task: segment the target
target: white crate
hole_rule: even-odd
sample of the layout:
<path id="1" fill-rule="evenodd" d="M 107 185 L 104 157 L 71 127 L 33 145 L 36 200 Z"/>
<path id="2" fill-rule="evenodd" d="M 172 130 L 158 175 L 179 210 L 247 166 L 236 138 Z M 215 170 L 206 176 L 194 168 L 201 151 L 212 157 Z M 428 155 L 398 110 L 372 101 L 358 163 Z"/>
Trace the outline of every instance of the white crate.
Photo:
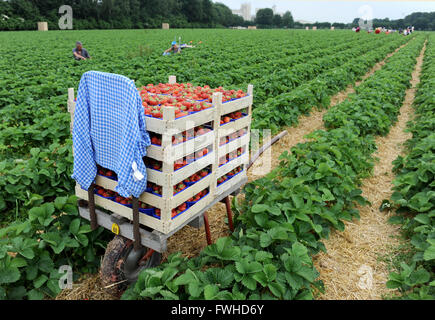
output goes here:
<path id="1" fill-rule="evenodd" d="M 162 193 L 161 197 L 145 191 L 138 200 L 161 210 L 160 219 L 140 213 L 139 223 L 166 234 L 174 230 L 209 205 L 215 197 L 221 194 L 246 177 L 246 169 L 249 159 L 250 126 L 252 114 L 253 92 L 253 86 L 249 84 L 247 96 L 239 99 L 222 103 L 222 93 L 214 93 L 212 107 L 181 118 L 175 119 L 175 107 L 162 107 L 163 117 L 159 119 L 145 116 L 147 131 L 162 135 L 161 146 L 151 145 L 147 150 L 147 157 L 162 162 L 162 170 L 158 171 L 147 167 L 147 180 L 162 187 Z M 210 122 L 214 122 L 212 131 L 176 145 L 172 145 L 172 136 Z M 95 195 L 95 203 L 99 206 L 132 220 L 132 209 L 116 202 Z M 207 167 L 211 167 L 211 173 L 196 183 L 175 195 L 173 193 L 173 187 L 191 176 L 195 173 Z M 205 156 L 179 169 L 174 172 L 174 162 L 197 151 L 210 146 L 212 150 Z M 172 210 L 207 188 L 209 193 L 187 210 L 173 219 L 171 215 Z M 220 121 L 222 115 L 246 109 L 246 116 L 221 126 Z M 118 182 L 97 174 L 95 185 L 114 191 Z M 220 167 L 218 163 L 219 158 L 242 147 L 244 148 L 244 154 Z M 243 171 L 221 185 L 217 187 L 217 179 L 224 174 L 226 174 L 238 166 L 243 166 Z M 245 134 L 220 147 L 220 139 L 241 129 L 247 129 Z M 69 89 L 68 109 L 71 114 L 71 127 L 73 122 L 75 106 L 73 89 Z M 88 200 L 88 192 L 77 185 L 76 194 L 80 199 Z M 176 83 L 176 78 L 171 76 L 168 83 Z"/>

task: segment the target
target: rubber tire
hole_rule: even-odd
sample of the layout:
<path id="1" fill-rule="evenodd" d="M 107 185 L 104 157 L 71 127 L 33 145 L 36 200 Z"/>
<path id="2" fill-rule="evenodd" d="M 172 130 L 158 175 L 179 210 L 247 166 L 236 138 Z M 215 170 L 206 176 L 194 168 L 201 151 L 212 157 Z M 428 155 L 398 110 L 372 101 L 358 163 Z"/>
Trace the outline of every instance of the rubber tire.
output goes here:
<path id="1" fill-rule="evenodd" d="M 125 262 L 127 258 L 133 250 L 133 243 L 132 241 L 121 236 L 115 236 L 113 240 L 108 243 L 105 254 L 101 263 L 100 274 L 101 281 L 104 287 L 111 286 L 105 289 L 106 291 L 115 296 L 120 297 L 130 284 L 136 281 L 139 274 L 143 269 L 150 268 L 157 266 L 161 263 L 162 254 L 154 252 L 148 260 L 143 264 L 139 265 L 132 271 L 127 272 L 124 267 Z M 146 254 L 148 248 L 143 247 L 141 257 Z"/>

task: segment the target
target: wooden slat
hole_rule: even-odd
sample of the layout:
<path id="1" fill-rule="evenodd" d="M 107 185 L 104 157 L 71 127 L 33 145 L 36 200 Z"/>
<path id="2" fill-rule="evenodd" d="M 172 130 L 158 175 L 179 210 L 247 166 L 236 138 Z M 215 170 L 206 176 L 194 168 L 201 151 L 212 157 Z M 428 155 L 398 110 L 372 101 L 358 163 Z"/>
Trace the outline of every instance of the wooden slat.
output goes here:
<path id="1" fill-rule="evenodd" d="M 158 146 L 151 145 L 147 149 L 147 157 L 160 161 L 164 160 L 173 164 L 177 160 L 193 153 L 204 148 L 214 144 L 215 136 L 215 132 L 211 131 L 203 135 L 196 137 L 185 142 L 174 145 L 170 145 L 165 148 Z"/>
<path id="2" fill-rule="evenodd" d="M 249 140 L 250 138 L 248 134 L 246 134 L 241 137 L 234 140 L 226 144 L 219 147 L 219 158 L 220 158 L 231 152 L 236 150 L 241 147 L 245 147 L 246 150 L 250 149 L 249 148 Z"/>
<path id="3" fill-rule="evenodd" d="M 220 127 L 218 131 L 218 137 L 219 139 L 223 137 L 225 137 L 239 130 L 250 126 L 251 122 L 251 115 L 249 115 L 242 118 L 232 122 L 230 122 L 221 126 Z"/>
<path id="4" fill-rule="evenodd" d="M 241 181 L 247 178 L 246 173 L 246 171 L 242 171 L 244 172 L 241 172 L 236 176 L 222 184 L 217 187 L 216 194 L 218 195 L 222 194 L 227 191 L 231 189 L 236 185 L 240 183 L 240 181 Z"/>
<path id="5" fill-rule="evenodd" d="M 217 179 L 231 171 L 235 168 L 241 165 L 246 164 L 249 162 L 249 155 L 247 151 L 243 155 L 233 160 L 218 168 L 216 174 L 216 179 Z"/>
<path id="6" fill-rule="evenodd" d="M 251 106 L 253 102 L 253 96 L 251 95 L 252 96 L 247 96 L 239 99 L 223 103 L 223 107 L 221 111 L 220 115 L 223 115 L 237 111 L 238 111 L 245 108 L 249 108 L 250 104 Z"/>

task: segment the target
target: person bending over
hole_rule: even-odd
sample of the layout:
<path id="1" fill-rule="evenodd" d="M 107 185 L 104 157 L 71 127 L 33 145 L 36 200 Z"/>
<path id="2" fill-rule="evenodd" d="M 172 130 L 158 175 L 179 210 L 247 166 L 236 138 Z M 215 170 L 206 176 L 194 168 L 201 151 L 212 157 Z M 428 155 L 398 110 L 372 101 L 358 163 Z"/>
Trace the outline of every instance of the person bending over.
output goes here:
<path id="1" fill-rule="evenodd" d="M 180 53 L 181 51 L 181 49 L 178 45 L 177 47 L 177 43 L 178 42 L 174 41 L 171 43 L 171 47 L 169 49 L 165 50 L 163 55 L 168 55 L 172 53 Z"/>
<path id="2" fill-rule="evenodd" d="M 84 47 L 83 49 L 82 43 L 79 41 L 76 42 L 76 46 L 73 50 L 73 56 L 75 60 L 82 60 L 91 59 L 88 52 Z"/>

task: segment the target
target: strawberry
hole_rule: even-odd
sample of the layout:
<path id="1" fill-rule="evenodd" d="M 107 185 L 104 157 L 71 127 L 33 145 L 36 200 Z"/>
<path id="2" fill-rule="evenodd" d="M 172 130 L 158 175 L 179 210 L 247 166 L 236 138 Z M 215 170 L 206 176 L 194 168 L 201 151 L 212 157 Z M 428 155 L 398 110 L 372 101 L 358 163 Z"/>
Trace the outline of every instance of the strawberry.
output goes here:
<path id="1" fill-rule="evenodd" d="M 155 118 L 162 118 L 162 113 L 158 110 L 153 110 L 151 113 L 151 115 Z"/>
<path id="2" fill-rule="evenodd" d="M 192 104 L 192 103 L 188 101 L 184 101 L 183 100 L 182 105 L 188 109 L 189 108 L 191 108 Z"/>
<path id="3" fill-rule="evenodd" d="M 201 170 L 200 172 L 200 176 L 203 177 L 207 176 L 209 173 L 208 174 L 207 170 Z"/>

